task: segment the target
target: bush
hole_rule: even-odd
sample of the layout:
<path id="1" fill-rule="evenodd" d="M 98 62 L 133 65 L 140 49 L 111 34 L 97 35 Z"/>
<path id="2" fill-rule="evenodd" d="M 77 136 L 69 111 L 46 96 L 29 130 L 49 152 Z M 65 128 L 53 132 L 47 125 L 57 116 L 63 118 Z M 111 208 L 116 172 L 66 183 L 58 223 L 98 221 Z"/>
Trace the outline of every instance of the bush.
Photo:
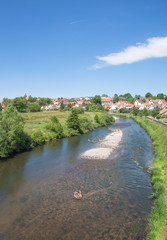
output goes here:
<path id="1" fill-rule="evenodd" d="M 32 146 L 35 146 L 43 144 L 45 141 L 45 139 L 43 133 L 42 134 L 41 130 L 37 130 L 33 132 L 31 136 L 32 142 Z"/>
<path id="2" fill-rule="evenodd" d="M 11 105 L 8 105 L 0 115 L 0 156 L 1 158 L 9 156 L 15 152 L 19 152 L 25 149 L 27 150 L 30 149 L 30 138 L 24 131 L 24 120 L 20 113 L 16 110 L 16 108 Z"/>
<path id="3" fill-rule="evenodd" d="M 83 116 L 79 118 L 81 129 L 82 132 L 85 133 L 86 133 L 94 129 L 93 125 L 92 120 L 87 118 L 88 117 Z"/>
<path id="4" fill-rule="evenodd" d="M 74 109 L 73 109 L 71 113 L 67 119 L 66 124 L 67 122 L 67 125 L 70 135 L 77 135 L 81 133 L 82 133 L 81 126 L 80 128 L 80 123 L 77 112 L 76 108 Z"/>
<path id="5" fill-rule="evenodd" d="M 64 137 L 63 131 L 63 127 L 62 126 L 58 120 L 56 116 L 52 116 L 50 121 L 46 126 L 46 128 L 50 130 L 54 133 L 54 137 L 59 139 L 63 137 Z"/>

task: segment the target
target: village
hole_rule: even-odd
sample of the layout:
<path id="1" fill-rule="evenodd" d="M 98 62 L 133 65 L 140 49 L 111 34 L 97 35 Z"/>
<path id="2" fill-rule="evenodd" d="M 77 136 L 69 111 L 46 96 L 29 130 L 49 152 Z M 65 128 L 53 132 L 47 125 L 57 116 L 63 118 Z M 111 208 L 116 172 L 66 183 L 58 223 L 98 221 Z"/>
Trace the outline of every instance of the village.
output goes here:
<path id="1" fill-rule="evenodd" d="M 156 99 L 143 97 L 136 99 L 133 104 L 133 102 L 129 102 L 123 97 L 119 97 L 118 101 L 114 103 L 114 98 L 116 97 L 111 97 L 107 96 L 109 97 L 101 97 L 101 104 L 104 108 L 109 110 L 113 112 L 119 112 L 119 110 L 124 108 L 128 110 L 132 110 L 135 107 L 139 109 L 140 110 L 146 109 L 150 111 L 157 107 L 161 109 L 160 113 L 158 114 L 167 114 L 167 101 L 164 99 Z M 65 107 L 69 105 L 67 104 L 71 104 L 72 107 L 80 107 L 85 108 L 87 105 L 93 103 L 91 102 L 93 98 L 94 97 L 80 97 L 78 98 L 73 98 L 69 99 L 65 98 L 59 99 L 61 98 L 53 98 L 51 99 L 53 103 L 46 106 L 42 106 L 40 110 L 50 110 L 59 109 L 62 103 Z"/>

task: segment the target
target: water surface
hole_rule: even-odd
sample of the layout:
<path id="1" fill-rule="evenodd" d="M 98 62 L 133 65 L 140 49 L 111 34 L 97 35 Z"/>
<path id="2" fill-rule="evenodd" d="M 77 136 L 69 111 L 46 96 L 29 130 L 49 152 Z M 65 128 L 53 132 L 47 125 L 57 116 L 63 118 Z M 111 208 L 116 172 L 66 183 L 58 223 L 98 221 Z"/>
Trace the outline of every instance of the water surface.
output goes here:
<path id="1" fill-rule="evenodd" d="M 6 240 L 10 239 L 15 240 L 41 240 L 45 239 L 50 240 L 79 240 L 118 239 L 139 240 L 145 239 L 148 231 L 148 217 L 151 207 L 151 201 L 150 197 L 152 190 L 150 179 L 147 169 L 152 163 L 153 154 L 151 142 L 147 134 L 134 121 L 122 118 L 111 126 L 114 128 L 120 127 L 124 134 L 120 145 L 110 157 L 108 160 L 85 160 L 80 158 L 80 154 L 86 150 L 95 146 L 87 140 L 92 139 L 98 136 L 104 138 L 109 132 L 108 127 L 102 127 L 84 135 L 70 138 L 48 143 L 43 146 L 39 146 L 32 151 L 19 154 L 8 160 L 0 163 L 0 240 Z M 77 190 L 81 190 L 83 194 L 83 199 L 79 201 L 73 199 L 73 192 Z"/>

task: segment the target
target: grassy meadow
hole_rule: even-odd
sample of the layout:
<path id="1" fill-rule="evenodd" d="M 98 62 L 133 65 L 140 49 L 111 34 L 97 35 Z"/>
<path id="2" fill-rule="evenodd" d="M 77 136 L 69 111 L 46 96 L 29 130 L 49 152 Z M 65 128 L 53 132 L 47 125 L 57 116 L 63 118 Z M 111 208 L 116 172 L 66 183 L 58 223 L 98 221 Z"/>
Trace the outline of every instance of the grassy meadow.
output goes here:
<path id="1" fill-rule="evenodd" d="M 67 126 L 66 125 L 66 121 L 68 117 L 70 114 L 70 112 L 68 111 L 60 112 L 62 111 L 45 111 L 41 112 L 37 112 L 23 113 L 23 115 L 25 119 L 25 126 L 24 128 L 25 132 L 31 135 L 31 133 L 37 130 L 41 130 L 45 136 L 46 135 L 48 134 L 48 130 L 45 128 L 46 124 L 51 120 L 49 119 L 53 116 L 56 116 L 62 125 L 65 130 L 66 130 Z M 86 112 L 83 114 L 79 114 L 79 116 L 85 116 L 93 121 L 94 119 L 95 114 L 91 112 Z"/>

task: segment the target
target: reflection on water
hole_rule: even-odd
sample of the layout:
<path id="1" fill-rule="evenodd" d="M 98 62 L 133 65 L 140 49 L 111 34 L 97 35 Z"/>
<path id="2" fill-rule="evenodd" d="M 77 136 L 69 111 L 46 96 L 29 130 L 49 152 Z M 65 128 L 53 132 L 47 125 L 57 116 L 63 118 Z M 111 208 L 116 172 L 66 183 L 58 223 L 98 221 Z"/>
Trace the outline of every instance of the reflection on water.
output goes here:
<path id="1" fill-rule="evenodd" d="M 121 144 L 108 160 L 86 160 L 80 159 L 80 153 L 95 145 L 87 141 L 97 136 L 104 137 L 109 133 L 108 127 L 103 127 L 96 130 L 85 135 L 79 136 L 48 143 L 43 146 L 39 146 L 32 151 L 20 154 L 12 158 L 5 162 L 0 162 L 0 239 L 4 240 L 9 239 L 15 240 L 30 239 L 34 240 L 51 239 L 61 240 L 68 239 L 72 240 L 124 239 L 145 239 L 147 232 L 147 219 L 150 212 L 151 204 L 150 196 L 152 192 L 150 181 L 150 177 L 146 170 L 150 166 L 153 155 L 151 143 L 149 138 L 144 131 L 135 123 L 131 120 L 123 119 L 113 124 L 112 127 L 120 127 L 124 134 Z M 77 190 L 81 190 L 83 195 L 83 200 L 79 201 L 73 199 L 73 192 Z"/>

